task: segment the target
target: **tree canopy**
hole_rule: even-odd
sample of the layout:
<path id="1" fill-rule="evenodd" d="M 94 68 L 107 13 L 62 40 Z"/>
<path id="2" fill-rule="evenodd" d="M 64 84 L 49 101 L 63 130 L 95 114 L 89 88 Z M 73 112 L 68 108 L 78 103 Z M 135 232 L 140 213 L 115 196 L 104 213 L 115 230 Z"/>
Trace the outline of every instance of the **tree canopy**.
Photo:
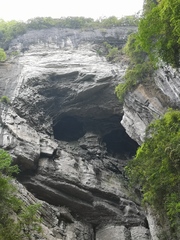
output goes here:
<path id="1" fill-rule="evenodd" d="M 13 20 L 7 22 L 1 19 L 0 20 L 0 47 L 4 49 L 6 51 L 11 40 L 19 35 L 24 34 L 26 31 L 36 29 L 45 29 L 54 27 L 61 28 L 85 29 L 104 28 L 123 26 L 137 26 L 139 19 L 139 17 L 135 15 L 131 15 L 133 16 L 127 16 L 120 18 L 120 19 L 114 16 L 109 17 L 96 20 L 95 20 L 91 18 L 80 17 L 76 17 L 56 18 L 56 19 L 49 17 L 38 17 L 31 19 L 30 19 L 26 22 L 21 22 Z"/>
<path id="2" fill-rule="evenodd" d="M 180 5 L 180 0 L 159 0 L 155 1 L 151 0 L 147 0 L 144 7 L 144 13 L 142 18 L 139 23 L 138 32 L 138 38 L 142 48 L 145 51 L 149 54 L 151 60 L 157 63 L 161 58 L 165 62 L 170 64 L 174 67 L 178 68 L 180 65 Z"/>
<path id="3" fill-rule="evenodd" d="M 19 22 L 14 20 L 7 22 L 1 19 L 0 20 L 0 47 L 4 49 L 5 51 L 8 47 L 8 45 L 11 40 L 21 34 L 25 33 L 26 29 L 26 24 L 22 22 Z"/>

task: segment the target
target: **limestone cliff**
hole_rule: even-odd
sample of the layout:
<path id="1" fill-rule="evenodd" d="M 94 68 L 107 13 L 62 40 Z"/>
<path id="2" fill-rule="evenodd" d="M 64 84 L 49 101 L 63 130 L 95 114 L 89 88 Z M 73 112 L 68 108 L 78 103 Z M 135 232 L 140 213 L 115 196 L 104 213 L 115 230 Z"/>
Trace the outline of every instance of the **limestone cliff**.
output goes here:
<path id="1" fill-rule="evenodd" d="M 152 120 L 157 118 L 163 115 L 167 109 L 172 107 L 175 108 L 180 108 L 180 97 L 179 99 L 180 94 L 179 71 L 167 66 L 163 66 L 154 73 L 154 77 L 151 80 L 151 82 L 145 83 L 138 85 L 136 89 L 132 92 L 128 93 L 125 99 L 123 108 L 124 114 L 121 123 L 130 137 L 135 140 L 140 144 L 143 142 L 145 135 L 145 130 L 146 128 Z"/>
<path id="2" fill-rule="evenodd" d="M 43 205 L 42 215 L 43 221 L 44 237 L 38 236 L 38 239 L 89 240 L 115 240 L 119 239 L 130 240 L 140 240 L 157 239 L 152 218 L 147 216 L 137 201 L 131 197 L 126 188 L 123 169 L 127 162 L 135 153 L 138 146 L 143 140 L 145 129 L 152 119 L 162 114 L 172 98 L 171 104 L 179 104 L 178 80 L 173 86 L 168 83 L 174 78 L 178 78 L 177 74 L 169 69 L 166 78 L 162 69 L 157 72 L 154 87 L 141 85 L 126 97 L 124 107 L 120 104 L 114 93 L 115 86 L 121 81 L 128 64 L 122 59 L 121 63 L 114 64 L 107 62 L 106 58 L 98 55 L 98 49 L 105 41 L 121 48 L 125 43 L 129 33 L 136 29 L 132 27 L 123 27 L 104 30 L 91 30 L 49 29 L 29 32 L 13 40 L 9 48 L 9 53 L 18 51 L 19 55 L 0 65 L 0 94 L 8 96 L 11 101 L 11 105 L 1 104 L 1 111 L 0 146 L 8 150 L 21 170 L 18 181 L 25 186 L 19 185 L 22 195 L 27 202 L 41 201 Z"/>

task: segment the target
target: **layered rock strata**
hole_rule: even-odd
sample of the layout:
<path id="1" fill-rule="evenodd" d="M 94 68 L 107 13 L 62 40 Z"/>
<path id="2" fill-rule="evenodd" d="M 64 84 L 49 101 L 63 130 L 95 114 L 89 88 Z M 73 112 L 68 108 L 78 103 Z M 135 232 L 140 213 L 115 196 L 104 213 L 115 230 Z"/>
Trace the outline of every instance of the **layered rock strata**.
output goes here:
<path id="1" fill-rule="evenodd" d="M 127 95 L 125 99 L 123 108 L 124 114 L 121 123 L 124 127 L 131 138 L 135 140 L 140 144 L 144 141 L 146 127 L 150 124 L 152 120 L 156 119 L 163 115 L 167 110 L 167 109 L 172 107 L 175 108 L 180 108 L 180 100 L 179 95 L 180 97 L 179 71 L 172 68 L 168 66 L 163 66 L 155 72 L 153 77 L 149 83 L 145 83 L 138 85 L 136 89 L 129 93 Z"/>
<path id="2" fill-rule="evenodd" d="M 107 62 L 106 58 L 98 55 L 98 48 L 106 41 L 121 48 L 126 41 L 128 34 L 136 29 L 132 27 L 120 27 L 104 31 L 96 30 L 87 31 L 64 29 L 55 29 L 35 31 L 31 31 L 26 34 L 15 39 L 11 44 L 9 52 L 15 51 L 20 53 L 13 59 L 1 64 L 0 93 L 9 97 L 12 105 L 1 104 L 0 146 L 8 150 L 21 170 L 18 179 L 27 189 L 19 187 L 25 199 L 33 198 L 33 202 L 42 201 L 43 207 L 47 211 L 42 212 L 44 230 L 47 236 L 38 236 L 39 239 L 87 240 L 126 239 L 124 240 L 155 239 L 155 234 L 150 234 L 149 228 L 145 213 L 140 206 L 138 201 L 132 200 L 126 186 L 123 169 L 129 159 L 134 155 L 138 145 L 143 141 L 145 128 L 153 118 L 162 114 L 167 107 L 166 103 L 169 95 L 165 96 L 158 87 L 151 91 L 142 84 L 136 90 L 128 95 L 125 101 L 124 107 L 120 104 L 114 93 L 115 86 L 121 81 L 127 66 L 122 55 L 122 61 L 117 64 Z M 156 79 L 159 84 L 160 72 Z M 31 204 L 31 200 L 26 200 Z"/>

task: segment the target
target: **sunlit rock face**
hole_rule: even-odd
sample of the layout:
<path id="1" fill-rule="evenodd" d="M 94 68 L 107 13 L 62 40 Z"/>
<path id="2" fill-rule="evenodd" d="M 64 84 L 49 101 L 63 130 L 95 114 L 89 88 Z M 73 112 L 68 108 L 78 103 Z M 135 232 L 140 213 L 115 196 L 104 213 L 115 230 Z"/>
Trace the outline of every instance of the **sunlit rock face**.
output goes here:
<path id="1" fill-rule="evenodd" d="M 121 63 L 115 64 L 108 62 L 105 57 L 100 57 L 97 53 L 100 46 L 106 41 L 121 48 L 125 44 L 128 34 L 136 29 L 129 27 L 123 27 L 104 30 L 95 30 L 87 31 L 64 29 L 55 29 L 35 31 L 31 31 L 13 41 L 10 46 L 9 51 L 19 51 L 19 56 L 1 65 L 0 90 L 1 95 L 7 95 L 11 100 L 11 106 L 1 104 L 1 117 L 0 142 L 1 146 L 9 151 L 21 170 L 18 179 L 34 196 L 34 201 L 41 200 L 47 207 L 52 222 L 45 217 L 44 225 L 47 232 L 47 239 L 88 240 L 123 239 L 127 240 L 144 239 L 152 239 L 145 214 L 139 204 L 129 197 L 124 177 L 124 167 L 129 159 L 134 155 L 139 143 L 141 143 L 146 126 L 154 118 L 149 113 L 149 109 L 158 114 L 162 113 L 165 109 L 163 100 L 159 101 L 141 86 L 125 100 L 124 108 L 119 102 L 114 93 L 115 86 L 121 81 L 127 66 L 123 58 Z M 146 102 L 147 95 L 150 103 Z M 26 199 L 27 193 L 23 191 Z M 141 108 L 146 109 L 145 113 Z"/>
<path id="2" fill-rule="evenodd" d="M 168 66 L 165 66 L 160 68 L 155 72 L 153 77 L 152 77 L 151 81 L 138 85 L 136 89 L 126 95 L 123 108 L 124 114 L 121 123 L 130 137 L 140 144 L 144 141 L 146 127 L 155 119 L 159 118 L 161 116 L 166 112 L 168 108 L 172 107 L 176 108 L 180 108 L 180 77 L 179 70 L 175 70 Z"/>
<path id="3" fill-rule="evenodd" d="M 134 139 L 140 144 L 144 141 L 146 128 L 152 121 L 152 120 L 157 118 L 163 115 L 163 113 L 167 110 L 168 104 L 168 97 L 163 95 L 160 90 L 155 85 L 151 89 L 149 84 L 148 86 L 140 84 L 135 90 L 129 93 L 128 94 L 125 99 L 123 108 L 124 112 L 124 114 L 121 123 L 124 127 L 129 136 L 133 139 Z"/>

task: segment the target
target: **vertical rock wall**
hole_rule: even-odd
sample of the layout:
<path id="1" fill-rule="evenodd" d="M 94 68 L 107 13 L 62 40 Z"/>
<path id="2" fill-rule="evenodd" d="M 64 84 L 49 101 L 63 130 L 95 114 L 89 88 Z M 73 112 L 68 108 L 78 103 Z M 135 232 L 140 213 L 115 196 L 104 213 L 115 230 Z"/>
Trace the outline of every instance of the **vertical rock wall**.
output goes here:
<path id="1" fill-rule="evenodd" d="M 127 189 L 123 170 L 128 160 L 135 152 L 138 145 L 142 143 L 146 126 L 155 118 L 163 114 L 166 109 L 171 96 L 170 92 L 166 93 L 166 85 L 161 86 L 163 72 L 160 69 L 156 76 L 156 86 L 152 88 L 147 85 L 140 85 L 133 92 L 128 94 L 123 107 L 119 102 L 114 93 L 114 88 L 122 79 L 127 66 L 122 55 L 122 61 L 118 64 L 113 64 L 106 61 L 105 57 L 101 57 L 96 53 L 99 45 L 106 41 L 121 48 L 125 42 L 129 32 L 136 29 L 123 27 L 121 28 L 107 29 L 106 32 L 98 30 L 90 31 L 59 29 L 32 31 L 14 40 L 11 45 L 9 51 L 19 51 L 19 56 L 1 65 L 0 90 L 2 95 L 7 95 L 11 100 L 11 106 L 1 104 L 0 146 L 10 152 L 15 162 L 19 165 L 21 172 L 18 179 L 27 189 L 19 184 L 20 196 L 29 203 L 39 201 L 43 204 L 42 212 L 44 236 L 37 236 L 36 239 L 90 240 L 123 239 L 127 240 L 156 239 L 155 234 L 150 234 L 146 214 L 138 201 L 131 197 Z M 178 89 L 171 84 L 174 102 L 178 105 Z M 172 74 L 177 81 L 178 77 L 174 71 Z M 167 76 L 165 81 L 167 86 L 169 80 Z"/>

